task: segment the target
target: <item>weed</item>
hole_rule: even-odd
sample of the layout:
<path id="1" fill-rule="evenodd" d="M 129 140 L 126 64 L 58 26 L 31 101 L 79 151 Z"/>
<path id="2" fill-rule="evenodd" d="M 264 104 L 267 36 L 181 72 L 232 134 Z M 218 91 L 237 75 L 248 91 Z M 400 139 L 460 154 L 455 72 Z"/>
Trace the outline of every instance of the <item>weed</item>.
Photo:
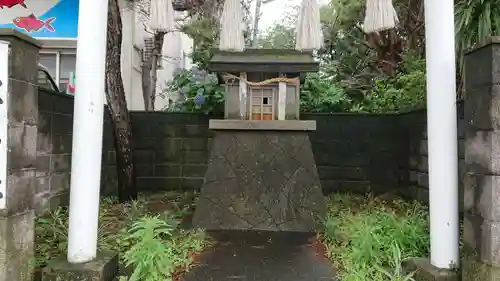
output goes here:
<path id="1" fill-rule="evenodd" d="M 404 281 L 413 280 L 412 274 L 405 274 L 401 269 L 401 262 L 410 257 L 421 257 L 427 255 L 429 245 L 428 216 L 423 206 L 415 202 L 408 203 L 401 200 L 385 201 L 369 195 L 365 197 L 335 194 L 331 196 L 328 205 L 328 214 L 323 222 L 324 228 L 320 235 L 327 246 L 327 254 L 339 270 L 341 280 L 348 281 L 363 281 L 367 280 L 380 281 Z"/>
<path id="2" fill-rule="evenodd" d="M 123 254 L 127 267 L 133 266 L 134 270 L 129 281 L 152 281 L 169 279 L 175 267 L 173 261 L 179 257 L 175 257 L 175 252 L 170 243 L 162 243 L 166 240 L 170 240 L 175 226 L 168 223 L 157 216 L 155 217 L 146 216 L 141 218 L 133 224 L 125 240 L 131 241 L 132 247 Z"/>
<path id="3" fill-rule="evenodd" d="M 68 209 L 65 207 L 60 207 L 46 216 L 37 218 L 35 222 L 36 244 L 35 242 L 36 257 L 35 266 L 38 267 L 44 266 L 51 258 L 56 257 L 65 252 L 67 248 L 68 214 Z"/>
<path id="4" fill-rule="evenodd" d="M 101 198 L 99 217 L 98 246 L 99 250 L 116 252 L 120 254 L 120 262 L 130 265 L 134 272 L 131 280 L 139 280 L 144 281 L 164 279 L 154 279 L 158 276 L 168 277 L 175 271 L 186 271 L 192 263 L 192 255 L 202 251 L 208 242 L 202 230 L 183 230 L 178 227 L 180 219 L 191 211 L 194 198 L 191 194 L 164 194 L 155 198 L 142 196 L 139 200 L 128 203 L 119 204 L 114 198 Z M 67 207 L 61 207 L 36 220 L 36 268 L 45 266 L 49 260 L 65 254 L 67 250 L 67 237 L 69 212 Z M 128 280 L 126 277 L 120 280 Z"/>
<path id="5" fill-rule="evenodd" d="M 175 272 L 188 270 L 193 261 L 192 254 L 199 252 L 207 245 L 203 231 L 197 230 L 186 231 L 178 228 L 178 222 L 174 216 L 145 216 L 136 221 L 128 231 L 129 235 L 123 240 L 130 242 L 131 248 L 124 253 L 123 257 L 127 267 L 135 268 L 132 275 L 128 281 L 151 281 L 162 280 L 171 281 Z"/>

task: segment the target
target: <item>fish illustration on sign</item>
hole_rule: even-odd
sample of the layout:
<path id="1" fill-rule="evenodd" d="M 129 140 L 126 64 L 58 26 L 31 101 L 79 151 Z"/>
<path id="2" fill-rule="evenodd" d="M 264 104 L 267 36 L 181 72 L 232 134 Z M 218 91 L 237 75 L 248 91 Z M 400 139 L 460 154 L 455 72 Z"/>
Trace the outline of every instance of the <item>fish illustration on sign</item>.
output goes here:
<path id="1" fill-rule="evenodd" d="M 0 8 L 3 9 L 4 7 L 11 8 L 17 5 L 19 5 L 25 8 L 27 8 L 26 3 L 25 5 L 25 0 L 0 0 Z"/>
<path id="2" fill-rule="evenodd" d="M 13 24 L 17 27 L 24 29 L 25 31 L 29 33 L 33 31 L 38 31 L 43 28 L 45 28 L 51 32 L 54 32 L 55 30 L 51 24 L 56 18 L 54 17 L 50 18 L 45 21 L 39 19 L 33 14 L 28 15 L 30 16 L 22 17 L 18 17 L 13 20 Z"/>

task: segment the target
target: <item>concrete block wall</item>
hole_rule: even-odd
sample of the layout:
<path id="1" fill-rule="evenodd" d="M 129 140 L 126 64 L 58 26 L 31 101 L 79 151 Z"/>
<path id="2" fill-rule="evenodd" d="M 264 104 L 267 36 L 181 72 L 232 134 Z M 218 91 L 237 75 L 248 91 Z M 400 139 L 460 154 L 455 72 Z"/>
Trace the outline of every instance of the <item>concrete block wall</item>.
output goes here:
<path id="1" fill-rule="evenodd" d="M 41 214 L 60 205 L 65 205 L 69 203 L 69 194 L 71 163 L 73 115 L 73 97 L 39 89 L 38 94 L 39 108 L 39 121 L 36 174 L 37 180 L 37 187 L 35 197 L 35 203 L 37 214 Z"/>
<path id="2" fill-rule="evenodd" d="M 317 130 L 309 134 L 324 193 L 329 193 L 338 191 L 360 193 L 370 192 L 381 193 L 396 191 L 403 196 L 427 202 L 428 196 L 426 120 L 425 110 L 401 114 L 301 114 L 302 119 L 317 120 Z M 131 118 L 133 123 L 134 151 L 138 189 L 142 191 L 161 190 L 197 190 L 201 188 L 211 146 L 213 132 L 208 129 L 208 120 L 212 117 L 202 114 L 132 111 Z M 37 176 L 38 188 L 35 202 L 39 213 L 61 204 L 67 203 L 70 171 L 73 97 L 39 91 L 39 110 L 40 128 L 38 134 L 37 167 Z M 117 181 L 113 130 L 106 111 L 103 140 L 102 195 L 114 195 L 117 190 Z M 459 131 L 460 183 L 464 175 L 464 139 L 463 103 L 459 103 Z"/>
<path id="3" fill-rule="evenodd" d="M 364 193 L 368 191 L 376 193 L 396 192 L 405 197 L 427 202 L 428 196 L 426 114 L 424 110 L 401 114 L 301 114 L 302 119 L 317 120 L 317 130 L 309 134 L 324 193 L 339 192 Z M 142 191 L 161 190 L 197 190 L 201 188 L 211 146 L 213 132 L 208 129 L 208 121 L 211 117 L 203 114 L 131 111 L 131 118 L 133 123 L 134 151 L 138 189 Z M 66 204 L 68 199 L 70 171 L 73 98 L 40 90 L 38 95 L 40 127 L 38 133 L 37 164 L 37 185 L 35 204 L 38 214 L 50 209 L 60 204 Z M 102 195 L 114 195 L 117 190 L 117 182 L 113 128 L 105 110 L 103 143 L 102 186 Z M 458 106 L 459 130 L 459 150 L 460 166 L 459 177 L 462 186 L 465 171 L 464 164 L 464 136 L 463 101 Z"/>
<path id="4" fill-rule="evenodd" d="M 137 183 L 139 190 L 147 191 L 154 190 L 195 190 L 201 187 L 207 166 L 207 160 L 211 145 L 211 138 L 212 134 L 208 127 L 209 116 L 202 114 L 149 112 L 131 112 L 135 149 L 134 153 L 136 168 Z M 103 159 L 103 164 L 106 168 L 104 176 L 106 193 L 112 193 L 116 186 L 116 166 L 114 152 L 112 148 L 112 139 L 106 140 L 104 146 L 108 150 Z M 109 137 L 113 135 L 108 133 Z"/>
<path id="5" fill-rule="evenodd" d="M 36 186 L 35 174 L 36 170 L 37 133 L 39 124 L 38 113 L 37 86 L 36 88 L 37 76 L 38 53 L 40 46 L 37 41 L 23 34 L 10 30 L 0 29 L 0 39 L 2 46 L 0 53 L 0 61 L 2 65 L 0 91 L 2 91 L 0 106 L 7 114 L 2 116 L 2 131 L 6 128 L 7 136 L 2 133 L 1 143 L 2 153 L 6 155 L 7 161 L 2 160 L 0 167 L 6 176 L 0 180 L 4 189 L 1 195 L 5 201 L 5 205 L 0 207 L 0 281 L 26 281 L 31 280 L 34 260 L 34 230 L 35 226 L 34 197 Z"/>
<path id="6" fill-rule="evenodd" d="M 302 114 L 300 119 L 317 120 L 317 130 L 309 134 L 324 193 L 328 193 L 341 191 L 357 193 L 363 193 L 368 191 L 376 193 L 384 193 L 398 188 L 399 184 L 400 162 L 401 150 L 404 149 L 400 140 L 398 122 L 398 116 L 394 115 L 348 114 Z"/>
<path id="7" fill-rule="evenodd" d="M 496 280 L 500 274 L 500 153 L 500 38 L 496 37 L 486 44 L 478 47 L 465 56 L 466 76 L 465 113 L 466 134 L 465 141 L 465 157 L 466 175 L 464 183 L 464 199 L 463 242 L 462 280 L 471 281 Z"/>
<path id="8" fill-rule="evenodd" d="M 379 193 L 391 191 L 398 188 L 401 168 L 400 162 L 405 160 L 400 152 L 406 148 L 398 137 L 397 115 L 323 114 L 303 114 L 302 119 L 317 120 L 317 131 L 311 133 L 310 137 L 324 192 L 345 191 L 361 193 L 368 191 Z M 208 128 L 209 116 L 202 114 L 148 112 L 132 112 L 132 118 L 134 130 L 136 172 L 139 190 L 196 190 L 201 188 L 211 144 L 212 133 Z M 105 165 L 111 170 L 104 177 L 108 178 L 107 189 L 112 192 L 115 169 L 113 152 L 109 152 Z"/>
<path id="9" fill-rule="evenodd" d="M 404 164 L 407 166 L 402 169 L 407 171 L 407 174 L 402 174 L 400 193 L 406 197 L 418 199 L 419 201 L 428 202 L 429 193 L 428 164 L 427 127 L 426 113 L 425 109 L 402 114 L 399 117 L 400 138 L 408 146 L 405 148 L 407 160 Z M 465 135 L 464 102 L 460 100 L 457 104 L 457 116 L 458 132 L 457 136 L 458 142 L 458 150 L 459 166 L 458 173 L 461 194 L 463 190 L 463 184 L 465 176 Z"/>

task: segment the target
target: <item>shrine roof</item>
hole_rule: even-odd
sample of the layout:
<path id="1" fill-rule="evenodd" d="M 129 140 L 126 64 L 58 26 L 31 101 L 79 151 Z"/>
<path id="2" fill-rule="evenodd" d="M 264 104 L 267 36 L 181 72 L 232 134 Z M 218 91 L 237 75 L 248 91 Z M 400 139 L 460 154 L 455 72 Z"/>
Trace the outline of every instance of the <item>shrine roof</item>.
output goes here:
<path id="1" fill-rule="evenodd" d="M 209 61 L 209 70 L 216 72 L 282 72 L 286 73 L 297 72 L 317 72 L 319 69 L 319 62 L 315 61 L 312 52 L 300 51 L 288 49 L 247 49 L 242 52 L 215 51 L 213 58 Z"/>

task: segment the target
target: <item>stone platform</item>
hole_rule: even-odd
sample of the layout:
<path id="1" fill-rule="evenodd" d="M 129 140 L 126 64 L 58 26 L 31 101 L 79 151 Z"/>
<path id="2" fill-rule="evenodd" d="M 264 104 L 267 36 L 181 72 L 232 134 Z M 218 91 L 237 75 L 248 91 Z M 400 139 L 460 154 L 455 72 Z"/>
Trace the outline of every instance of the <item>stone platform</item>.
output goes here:
<path id="1" fill-rule="evenodd" d="M 193 226 L 211 230 L 237 229 L 244 230 L 294 231 L 311 232 L 315 230 L 318 216 L 324 215 L 326 208 L 308 134 L 308 130 L 314 130 L 316 126 L 315 121 L 256 121 L 234 120 L 211 120 L 210 128 L 215 130 L 212 149 L 204 181 L 193 219 Z"/>
<path id="2" fill-rule="evenodd" d="M 214 247 L 202 253 L 196 266 L 186 274 L 183 280 L 188 281 L 228 280 L 251 281 L 337 281 L 332 263 L 318 252 L 310 241 L 315 239 L 315 233 L 283 232 L 237 231 L 215 231 L 208 234 L 217 241 Z"/>

